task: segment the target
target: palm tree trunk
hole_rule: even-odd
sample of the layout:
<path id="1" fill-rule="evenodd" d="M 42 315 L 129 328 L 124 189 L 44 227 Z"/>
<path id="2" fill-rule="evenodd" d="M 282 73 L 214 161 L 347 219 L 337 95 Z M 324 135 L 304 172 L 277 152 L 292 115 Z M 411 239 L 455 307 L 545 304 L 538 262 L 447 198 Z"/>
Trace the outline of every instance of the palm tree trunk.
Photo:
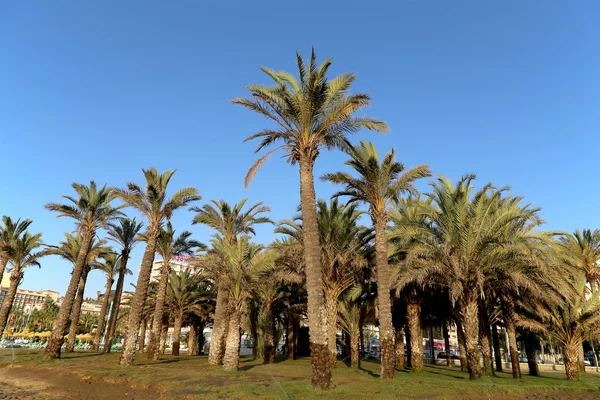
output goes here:
<path id="1" fill-rule="evenodd" d="M 234 371 L 239 369 L 239 356 L 240 336 L 239 332 L 241 320 L 241 307 L 238 306 L 233 309 L 229 319 L 229 325 L 226 346 L 225 355 L 223 359 L 223 369 L 229 371 Z"/>
<path id="2" fill-rule="evenodd" d="M 113 280 L 112 276 L 108 276 L 106 285 L 105 294 L 101 307 L 99 318 L 98 326 L 95 335 L 92 348 L 94 351 L 98 351 L 101 338 L 103 332 L 105 327 L 104 324 L 108 308 Z M 108 337 L 105 338 L 108 340 Z"/>
<path id="3" fill-rule="evenodd" d="M 264 350 L 263 364 L 273 364 L 275 361 L 275 351 L 274 326 L 274 322 L 273 307 L 271 301 L 267 301 L 264 305 L 264 320 L 265 322 L 263 336 L 263 352 Z"/>
<path id="4" fill-rule="evenodd" d="M 62 302 L 59 312 L 53 325 L 52 333 L 48 340 L 44 353 L 44 359 L 48 360 L 60 358 L 60 353 L 64 338 L 64 335 L 78 287 L 80 278 L 86 265 L 87 257 L 90 245 L 95 232 L 85 232 L 82 239 L 81 247 L 71 277 L 70 282 Z"/>
<path id="5" fill-rule="evenodd" d="M 479 341 L 479 324 L 478 305 L 476 293 L 465 293 L 465 298 L 462 302 L 461 313 L 463 327 L 466 346 L 467 368 L 469 372 L 469 379 L 474 380 L 480 379 L 481 375 L 481 370 L 478 345 Z"/>
<path id="6" fill-rule="evenodd" d="M 320 389 L 326 390 L 331 387 L 331 378 L 332 370 L 328 348 L 326 328 L 323 323 L 324 307 L 323 281 L 321 263 L 321 252 L 319 240 L 318 222 L 316 208 L 316 198 L 313 172 L 314 160 L 311 154 L 301 154 L 299 162 L 300 166 L 300 195 L 303 225 L 304 256 L 308 301 L 307 310 L 310 335 L 311 359 L 311 379 L 312 385 Z"/>
<path id="7" fill-rule="evenodd" d="M 456 323 L 457 331 L 458 346 L 460 366 L 461 372 L 467 372 L 466 344 L 464 333 L 463 326 L 457 319 Z"/>
<path id="8" fill-rule="evenodd" d="M 451 358 L 450 340 L 448 326 L 448 321 L 444 320 L 442 329 L 443 329 L 444 342 L 444 346 L 446 358 L 446 365 L 450 367 L 452 363 Z"/>
<path id="9" fill-rule="evenodd" d="M 180 355 L 180 339 L 183 320 L 183 310 L 178 310 L 175 314 L 174 324 L 173 339 L 172 350 L 172 354 L 178 356 Z"/>
<path id="10" fill-rule="evenodd" d="M 411 344 L 411 369 L 415 372 L 419 372 L 423 370 L 423 337 L 421 323 L 421 306 L 420 301 L 415 297 L 411 297 L 407 302 L 407 318 L 409 327 Z"/>
<path id="11" fill-rule="evenodd" d="M 535 334 L 531 332 L 527 332 L 525 335 L 525 348 L 528 361 L 529 375 L 534 376 L 539 376 L 539 371 L 537 361 L 536 346 L 537 348 L 537 338 Z"/>
<path id="12" fill-rule="evenodd" d="M 585 364 L 584 351 L 583 347 L 583 343 L 579 346 L 578 351 L 578 360 L 577 364 L 579 369 L 579 372 L 584 373 L 586 373 Z"/>
<path id="13" fill-rule="evenodd" d="M 330 360 L 332 368 L 336 367 L 337 361 L 337 343 L 336 339 L 337 333 L 337 325 L 338 303 L 337 297 L 335 294 L 329 293 L 325 290 L 325 302 L 327 334 L 327 339 L 330 356 Z"/>
<path id="14" fill-rule="evenodd" d="M 6 327 L 11 309 L 16 295 L 19 283 L 22 278 L 23 274 L 22 272 L 13 272 L 10 277 L 10 285 L 6 295 L 2 303 L 0 310 L 0 338 L 1 338 Z"/>
<path id="15" fill-rule="evenodd" d="M 502 299 L 502 310 L 509 343 L 508 343 L 510 354 L 513 378 L 516 379 L 520 379 L 521 375 L 516 337 L 516 320 L 513 300 L 507 296 L 503 296 Z"/>
<path id="16" fill-rule="evenodd" d="M 152 226 L 148 228 L 148 239 L 147 244 L 142 261 L 135 291 L 132 300 L 130 312 L 126 328 L 126 339 L 120 360 L 120 364 L 126 366 L 133 365 L 135 357 L 135 352 L 138 332 L 142 318 L 143 309 L 147 294 L 155 254 L 157 238 L 160 231 L 158 226 Z"/>
<path id="17" fill-rule="evenodd" d="M 166 352 L 166 344 L 168 333 L 169 323 L 168 319 L 166 319 L 162 321 L 161 326 L 159 348 L 158 350 L 159 354 L 164 355 Z"/>
<path id="18" fill-rule="evenodd" d="M 385 235 L 385 231 L 387 226 L 387 215 L 381 215 L 373 219 L 376 235 L 375 240 L 376 258 L 377 278 L 378 294 L 377 298 L 379 313 L 379 331 L 381 346 L 381 351 L 380 378 L 394 378 L 395 374 L 394 359 L 394 338 L 392 316 L 392 308 L 390 296 L 391 285 L 387 251 L 387 239 Z"/>
<path id="19" fill-rule="evenodd" d="M 288 334 L 287 341 L 287 360 L 291 360 L 295 359 L 295 319 L 290 306 L 288 309 L 288 321 L 287 326 L 288 324 L 287 333 Z"/>
<path id="20" fill-rule="evenodd" d="M 494 324 L 492 326 L 492 334 L 494 354 L 495 360 L 496 372 L 501 372 L 503 371 L 503 367 L 502 356 L 500 348 L 499 336 L 497 326 L 498 325 Z"/>
<path id="21" fill-rule="evenodd" d="M 81 313 L 81 309 L 84 297 L 84 292 L 88 274 L 90 270 L 90 266 L 86 266 L 81 276 L 78 290 L 76 298 L 73 307 L 71 315 L 71 320 L 70 327 L 67 339 L 67 343 L 65 349 L 66 352 L 73 352 L 78 328 L 79 321 Z"/>
<path id="22" fill-rule="evenodd" d="M 491 335 L 489 320 L 487 313 L 485 309 L 484 304 L 479 304 L 479 330 L 481 346 L 481 351 L 483 358 L 483 365 L 482 372 L 484 376 L 492 376 L 493 374 L 492 352 Z"/>
<path id="23" fill-rule="evenodd" d="M 108 332 L 106 338 L 106 343 L 112 344 L 113 339 L 115 334 L 122 295 L 125 275 L 127 270 L 127 264 L 129 253 L 127 252 L 122 252 L 121 257 L 121 262 L 114 296 L 109 320 L 108 325 Z M 105 344 L 104 352 L 109 353 L 111 345 L 106 346 Z"/>
<path id="24" fill-rule="evenodd" d="M 351 368 L 355 369 L 359 368 L 360 354 L 359 331 L 355 330 L 349 334 L 350 338 L 350 350 L 351 364 Z"/>
<path id="25" fill-rule="evenodd" d="M 144 352 L 146 333 L 146 332 L 148 321 L 144 319 L 141 324 L 140 333 L 139 348 L 139 352 L 142 353 Z"/>
<path id="26" fill-rule="evenodd" d="M 159 354 L 158 350 L 161 330 L 161 323 L 165 310 L 165 304 L 167 293 L 170 270 L 168 259 L 164 259 L 162 268 L 161 269 L 160 279 L 158 287 L 153 316 L 153 322 L 148 345 L 147 356 L 148 360 L 159 360 Z"/>
<path id="27" fill-rule="evenodd" d="M 563 348 L 564 356 L 564 362 L 566 375 L 568 380 L 576 381 L 579 380 L 579 369 L 577 364 L 578 356 L 578 349 L 579 345 L 567 344 Z"/>
<path id="28" fill-rule="evenodd" d="M 404 343 L 404 339 L 403 330 L 400 326 L 396 330 L 395 344 L 396 360 L 396 368 L 401 370 L 405 369 Z"/>
<path id="29" fill-rule="evenodd" d="M 195 356 L 199 354 L 199 350 L 198 337 L 196 322 L 195 321 L 190 324 L 188 336 L 188 355 L 191 356 Z"/>
<path id="30" fill-rule="evenodd" d="M 220 365 L 223 361 L 223 356 L 225 333 L 227 329 L 228 317 L 229 292 L 223 279 L 219 279 L 216 303 L 215 307 L 213 327 L 210 344 L 208 361 L 210 365 Z M 255 342 L 253 346 L 257 346 Z"/>

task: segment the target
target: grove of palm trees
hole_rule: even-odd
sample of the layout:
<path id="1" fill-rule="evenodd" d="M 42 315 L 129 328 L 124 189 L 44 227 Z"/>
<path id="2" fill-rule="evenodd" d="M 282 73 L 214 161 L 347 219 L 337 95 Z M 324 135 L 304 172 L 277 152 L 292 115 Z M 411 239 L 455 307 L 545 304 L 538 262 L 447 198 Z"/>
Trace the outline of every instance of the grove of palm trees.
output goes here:
<path id="1" fill-rule="evenodd" d="M 279 155 L 299 173 L 299 193 L 285 193 L 287 201 L 298 205 L 296 215 L 274 221 L 269 205 L 244 199 L 203 199 L 203 180 L 175 185 L 176 170 L 142 169 L 142 174 L 123 177 L 123 184 L 115 188 L 93 180 L 73 183 L 60 199 L 46 199 L 45 210 L 73 223 L 61 243 L 47 243 L 27 215 L 3 216 L 0 228 L 0 274 L 10 274 L 10 286 L 0 309 L 0 330 L 6 336 L 15 294 L 29 267 L 43 267 L 45 257 L 57 256 L 68 262 L 72 272 L 62 278 L 69 284 L 58 307 L 50 303 L 37 311 L 31 327 L 50 332 L 39 360 L 57 360 L 74 350 L 83 317 L 84 292 L 92 275 L 102 283 L 104 294 L 98 319 L 86 332 L 93 336 L 92 350 L 100 354 L 118 351 L 122 373 L 176 356 L 206 357 L 208 367 L 247 374 L 245 359 L 261 360 L 261 364 L 290 363 L 306 357 L 312 386 L 321 391 L 333 389 L 342 364 L 361 373 L 361 362 L 377 362 L 382 386 L 399 379 L 397 371 L 422 374 L 426 364 L 441 364 L 474 381 L 500 374 L 508 367 L 515 381 L 524 375 L 544 376 L 540 355 L 552 354 L 554 365 L 564 365 L 565 379 L 575 381 L 593 369 L 585 364 L 596 357 L 600 329 L 600 230 L 588 226 L 572 233 L 545 228 L 542 209 L 508 187 L 480 181 L 467 171 L 456 182 L 430 167 L 426 150 L 421 153 L 422 165 L 403 165 L 395 148 L 377 148 L 367 136 L 391 131 L 387 123 L 367 114 L 372 97 L 355 89 L 355 73 L 331 74 L 332 58 L 318 62 L 314 49 L 307 59 L 298 52 L 293 73 L 261 67 L 271 84 L 251 84 L 246 94 L 231 102 L 264 118 L 264 128 L 257 132 L 246 132 L 259 157 L 245 175 L 245 185 L 270 178 L 257 172 L 271 155 Z M 319 175 L 314 165 L 328 151 L 342 153 L 345 162 Z M 188 231 L 194 225 L 204 226 L 212 235 L 202 243 Z M 329 183 L 336 192 L 331 199 L 321 197 L 314 181 Z M 258 235 L 257 228 L 273 230 L 276 240 L 266 241 Z M 240 349 L 245 338 L 251 343 L 252 355 L 240 356 Z M 443 352 L 434 350 L 434 337 L 445 342 Z M 127 275 L 137 276 L 131 290 L 124 284 Z M 142 259 L 132 259 L 133 248 L 143 248 Z M 456 334 L 457 347 L 450 349 L 450 331 Z M 188 225 L 174 223 L 173 215 L 187 219 Z M 173 267 L 184 258 L 185 268 Z M 177 371 L 176 363 L 164 367 Z"/>

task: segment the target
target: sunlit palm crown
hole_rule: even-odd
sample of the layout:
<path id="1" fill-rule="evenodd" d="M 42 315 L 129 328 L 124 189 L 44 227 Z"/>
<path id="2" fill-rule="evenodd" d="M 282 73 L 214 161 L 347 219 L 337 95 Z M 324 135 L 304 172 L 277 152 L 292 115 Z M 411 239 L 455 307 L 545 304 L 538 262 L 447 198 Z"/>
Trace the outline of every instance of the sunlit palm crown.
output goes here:
<path id="1" fill-rule="evenodd" d="M 506 188 L 498 190 L 489 185 L 474 193 L 473 175 L 464 176 L 456 185 L 444 177 L 439 177 L 436 183 L 432 183 L 432 192 L 428 194 L 429 201 L 419 201 L 403 202 L 401 206 L 417 208 L 412 210 L 401 210 L 394 217 L 395 226 L 390 233 L 390 237 L 404 243 L 407 253 L 402 274 L 397 285 L 401 288 L 410 282 L 424 283 L 428 280 L 449 289 L 452 299 L 457 300 L 467 287 L 476 287 L 482 294 L 490 272 L 495 278 L 512 274 L 511 280 L 530 287 L 531 282 L 523 267 L 539 267 L 542 261 L 538 253 L 551 247 L 553 233 L 534 230 L 542 223 L 537 214 L 538 210 L 519 205 L 520 198 L 509 197 L 501 198 Z"/>
<path id="2" fill-rule="evenodd" d="M 129 253 L 135 246 L 137 242 L 136 238 L 144 223 L 137 223 L 135 219 L 119 218 L 118 224 L 112 223 L 108 224 L 107 235 L 108 233 L 108 239 L 120 245 L 121 249 L 126 253 Z"/>
<path id="3" fill-rule="evenodd" d="M 94 232 L 99 228 L 104 227 L 113 219 L 124 215 L 118 208 L 110 205 L 111 201 L 115 198 L 115 193 L 114 189 L 104 186 L 99 189 L 94 181 L 91 181 L 89 186 L 73 182 L 72 186 L 79 198 L 65 195 L 61 197 L 68 199 L 71 204 L 48 203 L 44 206 L 49 210 L 54 211 L 59 213 L 58 217 L 69 217 L 75 219 L 78 229 L 82 232 Z"/>
<path id="4" fill-rule="evenodd" d="M 2 249 L 8 256 L 11 267 L 10 271 L 14 273 L 21 273 L 26 267 L 33 266 L 40 266 L 39 260 L 47 254 L 47 250 L 37 250 L 43 246 L 42 235 L 41 233 L 35 234 L 31 234 L 25 230 L 19 237 L 12 241 L 10 245 L 1 247 Z"/>
<path id="5" fill-rule="evenodd" d="M 283 148 L 289 163 L 296 164 L 303 155 L 313 162 L 322 147 L 347 149 L 348 145 L 347 135 L 355 133 L 364 128 L 381 132 L 388 132 L 388 126 L 383 122 L 355 113 L 370 105 L 370 97 L 365 94 L 350 94 L 349 91 L 356 77 L 353 73 L 345 73 L 329 80 L 326 73 L 331 65 L 331 58 L 326 59 L 321 65 L 317 65 L 314 48 L 307 66 L 301 55 L 297 53 L 298 78 L 285 71 L 277 71 L 264 67 L 260 69 L 274 81 L 273 86 L 252 85 L 247 88 L 251 95 L 251 99 L 237 98 L 232 101 L 262 115 L 273 122 L 275 127 L 266 129 L 247 138 L 246 141 L 258 139 L 259 143 L 256 152 L 272 145 L 279 145 L 259 159 L 246 176 L 245 183 L 248 185 L 260 167 L 275 150 Z"/>
<path id="6" fill-rule="evenodd" d="M 272 219 L 259 215 L 270 212 L 270 208 L 263 205 L 263 202 L 258 202 L 243 212 L 243 209 L 247 199 L 243 199 L 232 207 L 224 200 L 211 200 L 211 204 L 206 204 L 201 207 L 194 207 L 191 209 L 197 213 L 193 220 L 193 224 L 203 224 L 208 226 L 217 231 L 224 238 L 227 243 L 233 243 L 238 236 L 250 234 L 255 235 L 254 225 L 265 223 L 273 223 Z"/>
<path id="7" fill-rule="evenodd" d="M 357 178 L 346 172 L 341 172 L 325 174 L 321 179 L 337 184 L 345 185 L 345 189 L 335 194 L 334 196 L 349 196 L 349 203 L 362 202 L 369 204 L 372 217 L 378 218 L 386 211 L 391 202 L 397 202 L 402 194 L 416 192 L 413 183 L 417 180 L 431 175 L 428 165 L 421 165 L 406 171 L 402 163 L 395 161 L 395 149 L 387 153 L 380 162 L 377 150 L 371 142 L 361 141 L 359 146 L 352 146 L 347 150 L 351 158 L 345 164 L 351 167 L 357 175 Z"/>
<path id="8" fill-rule="evenodd" d="M 576 230 L 572 235 L 567 235 L 561 239 L 561 243 L 567 263 L 581 272 L 584 273 L 587 279 L 590 284 L 597 284 L 600 277 L 600 230 L 591 231 L 586 229 L 582 231 Z"/>
<path id="9" fill-rule="evenodd" d="M 190 187 L 184 188 L 177 191 L 170 197 L 167 196 L 167 188 L 175 170 L 166 171 L 162 175 L 153 167 L 151 168 L 142 170 L 146 180 L 146 186 L 144 190 L 138 184 L 131 182 L 127 183 L 127 189 L 115 189 L 115 195 L 127 205 L 134 208 L 144 216 L 149 222 L 148 229 L 153 229 L 157 230 L 154 234 L 158 234 L 158 230 L 166 219 L 170 219 L 174 211 L 202 198 L 196 188 Z"/>
<path id="10" fill-rule="evenodd" d="M 58 246 L 49 246 L 48 253 L 53 255 L 57 255 L 70 262 L 75 265 L 81 248 L 83 239 L 81 235 L 68 233 L 64 233 L 65 240 L 60 242 Z M 90 263 L 94 260 L 101 257 L 108 256 L 112 253 L 112 249 L 108 246 L 106 241 L 102 239 L 100 241 L 93 238 L 88 249 L 86 263 Z"/>
<path id="11" fill-rule="evenodd" d="M 359 225 L 359 220 L 363 212 L 358 209 L 358 204 L 341 205 L 337 199 L 333 199 L 328 202 L 321 200 L 317 201 L 317 211 L 319 235 L 321 250 L 322 264 L 326 279 L 332 279 L 356 270 L 357 268 L 366 266 L 373 249 L 370 243 L 373 238 L 373 229 Z M 295 246 L 302 246 L 303 238 L 302 215 L 298 215 L 292 220 L 282 220 L 274 232 L 288 236 L 293 241 L 285 243 L 278 242 L 276 247 Z"/>
<path id="12" fill-rule="evenodd" d="M 3 251 L 2 248 L 6 246 L 10 246 L 13 241 L 21 236 L 27 229 L 31 225 L 32 221 L 29 219 L 23 219 L 25 220 L 18 219 L 14 221 L 8 216 L 2 216 L 2 225 L 0 225 L 0 255 Z"/>

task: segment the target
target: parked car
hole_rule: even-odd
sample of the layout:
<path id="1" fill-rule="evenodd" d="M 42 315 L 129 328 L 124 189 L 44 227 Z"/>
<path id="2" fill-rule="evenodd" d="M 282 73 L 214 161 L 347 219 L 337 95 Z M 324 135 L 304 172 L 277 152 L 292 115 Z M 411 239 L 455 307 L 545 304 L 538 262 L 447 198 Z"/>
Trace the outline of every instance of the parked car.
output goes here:
<path id="1" fill-rule="evenodd" d="M 446 359 L 447 357 L 445 352 L 439 352 L 437 356 L 438 359 Z M 451 352 L 450 354 L 450 358 L 452 359 L 456 359 L 457 360 L 461 358 L 456 354 Z"/>

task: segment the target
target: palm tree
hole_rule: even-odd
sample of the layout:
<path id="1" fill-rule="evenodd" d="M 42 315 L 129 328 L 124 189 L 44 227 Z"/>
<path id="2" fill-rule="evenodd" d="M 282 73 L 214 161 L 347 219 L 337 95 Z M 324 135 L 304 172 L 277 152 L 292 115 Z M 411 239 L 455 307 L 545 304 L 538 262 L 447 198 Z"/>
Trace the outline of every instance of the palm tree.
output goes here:
<path id="1" fill-rule="evenodd" d="M 254 226 L 263 223 L 273 223 L 272 219 L 260 215 L 271 211 L 269 207 L 264 206 L 262 202 L 258 202 L 245 211 L 242 210 L 247 201 L 246 197 L 232 207 L 224 200 L 211 200 L 211 204 L 206 204 L 200 208 L 196 207 L 192 208 L 196 213 L 192 224 L 204 224 L 217 231 L 228 245 L 235 243 L 240 235 L 255 234 Z M 228 291 L 217 275 L 217 295 L 209 353 L 209 364 L 214 365 L 222 364 L 225 351 L 225 339 L 227 334 L 228 320 Z"/>
<path id="2" fill-rule="evenodd" d="M 157 252 L 162 256 L 162 263 L 161 272 L 155 305 L 155 308 L 148 346 L 147 355 L 148 359 L 158 360 L 159 356 L 158 350 L 161 330 L 161 323 L 165 310 L 165 303 L 167 294 L 170 271 L 170 259 L 174 256 L 186 255 L 193 256 L 195 248 L 203 248 L 204 245 L 194 240 L 190 239 L 191 233 L 187 231 L 183 232 L 175 239 L 175 232 L 168 222 L 166 228 L 162 230 L 157 242 Z"/>
<path id="3" fill-rule="evenodd" d="M 146 186 L 145 190 L 137 184 L 129 182 L 126 189 L 116 189 L 115 193 L 126 205 L 134 208 L 145 217 L 148 222 L 146 233 L 147 243 L 139 273 L 135 292 L 132 300 L 131 307 L 126 329 L 126 338 L 120 361 L 120 365 L 133 365 L 134 361 L 136 344 L 141 321 L 143 309 L 148 290 L 157 243 L 164 222 L 169 220 L 175 211 L 193 202 L 201 199 L 196 189 L 191 187 L 185 188 L 178 191 L 169 198 L 167 196 L 167 186 L 175 171 L 171 170 L 161 174 L 153 167 L 142 170 L 146 180 Z"/>
<path id="4" fill-rule="evenodd" d="M 263 342 L 262 346 L 263 352 L 263 364 L 273 364 L 275 360 L 276 347 L 275 330 L 276 305 L 285 297 L 290 294 L 285 289 L 285 285 L 289 283 L 301 283 L 302 277 L 293 270 L 288 268 L 283 264 L 277 264 L 277 269 L 270 274 L 262 276 L 261 279 L 253 284 L 253 303 L 260 307 L 260 311 L 262 323 L 262 336 Z"/>
<path id="5" fill-rule="evenodd" d="M 357 209 L 358 204 L 340 205 L 337 199 L 333 199 L 328 203 L 320 199 L 317 204 L 317 210 L 324 286 L 325 304 L 325 322 L 328 340 L 332 345 L 329 349 L 332 366 L 336 366 L 337 358 L 336 340 L 339 298 L 346 289 L 357 283 L 358 271 L 368 266 L 368 259 L 371 255 L 372 230 L 359 225 L 358 222 L 363 213 Z M 294 243 L 303 243 L 303 233 L 302 216 L 295 216 L 295 221 L 283 220 L 275 232 L 285 234 L 294 239 Z"/>
<path id="6" fill-rule="evenodd" d="M 102 257 L 104 261 L 98 265 L 97 269 L 102 270 L 106 275 L 107 280 L 106 281 L 105 291 L 99 315 L 99 322 L 95 334 L 91 350 L 98 351 L 102 334 L 105 330 L 105 325 L 104 325 L 109 304 L 112 286 L 114 282 L 114 277 L 118 272 L 119 266 L 117 253 L 111 253 L 106 254 Z M 106 327 L 108 327 L 107 323 Z"/>
<path id="7" fill-rule="evenodd" d="M 383 157 L 380 164 L 377 150 L 373 144 L 362 141 L 358 147 L 350 146 L 348 152 L 351 159 L 345 163 L 359 175 L 358 179 L 345 172 L 324 175 L 322 179 L 346 186 L 343 191 L 339 192 L 334 196 L 349 196 L 349 203 L 358 202 L 363 202 L 369 205 L 369 212 L 375 231 L 376 266 L 377 274 L 380 341 L 381 341 L 381 368 L 380 377 L 385 378 L 391 378 L 395 377 L 394 356 L 394 334 L 393 330 L 390 294 L 391 286 L 388 258 L 386 232 L 388 221 L 388 209 L 392 201 L 397 202 L 401 194 L 407 192 L 414 192 L 413 184 L 416 180 L 430 175 L 429 166 L 422 165 L 406 171 L 401 163 L 395 161 L 395 150 L 393 149 Z"/>
<path id="8" fill-rule="evenodd" d="M 595 292 L 598 288 L 598 284 L 600 280 L 600 230 L 597 229 L 593 231 L 585 228 L 583 231 L 577 230 L 570 235 L 565 236 L 561 239 L 561 243 L 564 248 L 568 264 L 585 274 L 587 284 L 591 292 Z M 585 296 L 585 289 L 583 294 Z"/>
<path id="9" fill-rule="evenodd" d="M 234 244 L 226 244 L 224 239 L 219 236 L 211 241 L 212 247 L 205 258 L 204 265 L 207 272 L 213 275 L 219 275 L 229 293 L 230 318 L 226 343 L 226 349 L 223 364 L 224 370 L 237 370 L 239 366 L 239 350 L 240 338 L 239 334 L 244 303 L 251 297 L 253 286 L 259 279 L 275 272 L 275 264 L 278 254 L 273 251 L 265 251 L 262 245 L 251 243 L 248 236 L 241 236 Z"/>
<path id="10" fill-rule="evenodd" d="M 13 243 L 17 239 L 25 232 L 32 222 L 29 218 L 22 221 L 18 218 L 15 222 L 8 216 L 2 216 L 2 224 L 0 225 L 0 282 L 1 282 L 8 263 L 8 255 L 3 251 L 1 249 L 5 247 L 10 247 Z"/>
<path id="11" fill-rule="evenodd" d="M 112 250 L 104 245 L 107 243 L 103 240 L 98 241 L 93 237 L 88 250 L 86 262 L 78 284 L 77 293 L 74 300 L 71 312 L 69 330 L 65 351 L 72 352 L 74 348 L 81 310 L 84 297 L 84 293 L 88 275 L 92 268 L 96 268 L 98 264 L 94 263 L 96 259 L 105 255 Z M 60 246 L 49 246 L 48 254 L 58 255 L 62 258 L 70 262 L 75 266 L 82 245 L 83 239 L 81 235 L 76 236 L 69 233 L 65 233 L 65 241 L 60 242 Z"/>
<path id="12" fill-rule="evenodd" d="M 286 154 L 287 162 L 293 165 L 299 164 L 300 176 L 300 195 L 302 214 L 305 227 L 304 243 L 308 298 L 308 315 L 311 347 L 312 383 L 316 388 L 327 389 L 331 387 L 331 366 L 327 341 L 327 333 L 320 321 L 324 311 L 323 284 L 321 269 L 313 167 L 321 149 L 348 148 L 347 136 L 364 128 L 387 133 L 388 127 L 386 123 L 355 113 L 370 105 L 370 97 L 365 94 L 350 94 L 349 90 L 355 79 L 355 74 L 346 73 L 329 80 L 326 76 L 331 63 L 331 58 L 326 59 L 319 67 L 316 63 L 314 48 L 308 66 L 297 52 L 298 80 L 287 72 L 261 68 L 274 82 L 274 86 L 252 85 L 248 87 L 251 98 L 235 98 L 232 103 L 241 105 L 275 122 L 278 128 L 262 130 L 245 140 L 260 139 L 256 152 L 277 143 L 281 145 L 262 156 L 250 169 L 245 179 L 246 187 L 268 157 L 278 149 L 282 149 Z"/>
<path id="13" fill-rule="evenodd" d="M 8 319 L 18 287 L 23 277 L 25 268 L 32 266 L 40 266 L 39 260 L 47 254 L 45 250 L 38 250 L 43 244 L 41 238 L 43 234 L 31 234 L 26 231 L 20 233 L 18 238 L 13 238 L 8 245 L 3 245 L 0 250 L 7 258 L 11 265 L 10 269 L 11 273 L 10 280 L 10 286 L 0 309 L 0 338 L 5 329 Z"/>
<path id="14" fill-rule="evenodd" d="M 586 299 L 581 297 L 580 293 L 585 290 L 587 277 L 583 278 L 574 275 L 574 279 L 570 283 L 575 290 L 575 294 L 561 289 L 562 297 L 559 301 L 547 301 L 537 302 L 532 310 L 535 315 L 545 323 L 545 329 L 563 348 L 565 370 L 568 380 L 579 380 L 579 370 L 578 364 L 579 349 L 586 337 L 593 336 L 600 334 L 600 291 L 596 291 Z"/>
<path id="15" fill-rule="evenodd" d="M 478 344 L 479 340 L 479 293 L 484 293 L 485 288 L 486 268 L 495 266 L 499 251 L 504 243 L 502 235 L 504 228 L 519 215 L 517 210 L 497 208 L 496 212 L 490 211 L 490 205 L 501 196 L 503 190 L 493 190 L 492 185 L 487 185 L 472 196 L 474 175 L 466 175 L 455 185 L 445 177 L 439 177 L 437 183 L 432 183 L 433 191 L 428 196 L 432 204 L 416 203 L 419 210 L 412 215 L 419 215 L 418 219 L 412 220 L 408 218 L 402 223 L 395 226 L 391 236 L 406 241 L 410 241 L 405 261 L 406 267 L 404 274 L 399 278 L 398 290 L 412 283 L 423 284 L 429 282 L 448 291 L 452 305 L 456 303 L 458 324 L 458 330 L 463 329 L 466 344 L 467 364 L 471 379 L 479 379 L 481 375 Z"/>
<path id="16" fill-rule="evenodd" d="M 74 269 L 57 318 L 55 322 L 44 353 L 45 360 L 59 358 L 65 330 L 67 325 L 81 276 L 86 265 L 91 242 L 98 229 L 105 227 L 113 219 L 122 215 L 118 208 L 114 208 L 110 204 L 116 195 L 113 190 L 105 186 L 98 188 L 95 182 L 91 181 L 89 186 L 73 182 L 72 186 L 78 197 L 62 196 L 73 204 L 66 204 L 50 203 L 45 205 L 46 209 L 57 212 L 59 217 L 74 218 L 78 232 L 82 237 L 82 244 L 76 260 Z"/>
<path id="17" fill-rule="evenodd" d="M 108 238 L 118 244 L 121 248 L 119 257 L 120 263 L 117 282 L 108 324 L 108 330 L 105 342 L 104 351 L 108 353 L 111 349 L 111 345 L 115 332 L 117 324 L 123 289 L 125 275 L 132 273 L 127 267 L 127 263 L 131 252 L 137 243 L 136 238 L 143 225 L 142 223 L 137 223 L 135 219 L 120 218 L 117 224 L 108 224 Z"/>
<path id="18" fill-rule="evenodd" d="M 193 314 L 203 315 L 204 305 L 210 301 L 211 290 L 210 289 L 210 283 L 197 274 L 192 273 L 191 269 L 185 269 L 177 273 L 173 271 L 169 279 L 169 283 L 167 301 L 169 308 L 174 315 L 174 324 L 172 354 L 179 355 L 180 347 L 180 338 L 182 326 L 185 320 Z"/>

